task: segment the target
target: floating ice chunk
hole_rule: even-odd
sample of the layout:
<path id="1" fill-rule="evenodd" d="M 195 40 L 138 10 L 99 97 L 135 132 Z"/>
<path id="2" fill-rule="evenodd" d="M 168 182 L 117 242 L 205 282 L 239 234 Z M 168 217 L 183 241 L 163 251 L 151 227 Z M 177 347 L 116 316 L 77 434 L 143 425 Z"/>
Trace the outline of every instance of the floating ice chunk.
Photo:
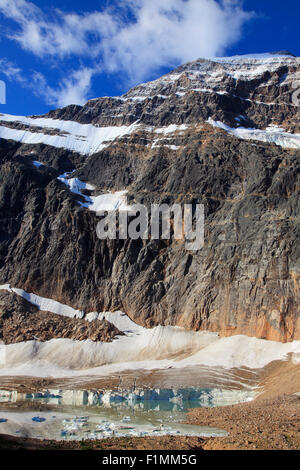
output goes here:
<path id="1" fill-rule="evenodd" d="M 131 422 L 131 420 L 130 416 L 124 416 L 122 420 L 122 422 Z"/>

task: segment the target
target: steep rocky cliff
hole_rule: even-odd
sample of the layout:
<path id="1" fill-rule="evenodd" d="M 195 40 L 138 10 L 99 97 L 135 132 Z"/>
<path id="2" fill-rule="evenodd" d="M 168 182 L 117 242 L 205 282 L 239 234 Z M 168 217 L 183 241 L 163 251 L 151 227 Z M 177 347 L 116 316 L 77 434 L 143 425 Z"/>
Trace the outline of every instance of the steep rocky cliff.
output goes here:
<path id="1" fill-rule="evenodd" d="M 138 86 L 121 97 L 90 100 L 85 106 L 71 106 L 50 112 L 46 116 L 26 118 L 0 114 L 0 218 L 0 282 L 62 302 L 85 311 L 123 310 L 139 324 L 149 327 L 159 324 L 183 326 L 190 329 L 218 331 L 222 335 L 242 334 L 281 341 L 300 339 L 299 286 L 299 244 L 300 132 L 299 103 L 295 102 L 295 84 L 300 78 L 300 60 L 287 53 L 198 61 L 184 65 L 155 81 Z M 152 203 L 203 203 L 205 210 L 205 246 L 197 251 L 187 251 L 183 240 L 98 240 L 96 233 L 97 217 L 92 204 L 99 195 L 126 192 L 128 203 L 139 202 L 148 206 Z"/>

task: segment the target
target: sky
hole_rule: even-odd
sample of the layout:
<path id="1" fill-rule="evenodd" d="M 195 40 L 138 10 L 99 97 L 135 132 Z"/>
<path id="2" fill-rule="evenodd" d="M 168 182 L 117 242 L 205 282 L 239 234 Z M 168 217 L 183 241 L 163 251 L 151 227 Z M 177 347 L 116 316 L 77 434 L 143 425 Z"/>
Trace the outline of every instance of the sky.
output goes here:
<path id="1" fill-rule="evenodd" d="M 71 104 L 83 104 L 90 98 L 121 95 L 137 84 L 154 79 L 184 63 L 202 57 L 212 57 L 287 50 L 300 57 L 299 21 L 300 13 L 300 2 L 293 0 L 183 0 L 73 0 L 0 0 L 0 80 L 6 84 L 6 104 L 0 104 L 0 112 L 21 115 L 43 114 L 53 109 Z"/>

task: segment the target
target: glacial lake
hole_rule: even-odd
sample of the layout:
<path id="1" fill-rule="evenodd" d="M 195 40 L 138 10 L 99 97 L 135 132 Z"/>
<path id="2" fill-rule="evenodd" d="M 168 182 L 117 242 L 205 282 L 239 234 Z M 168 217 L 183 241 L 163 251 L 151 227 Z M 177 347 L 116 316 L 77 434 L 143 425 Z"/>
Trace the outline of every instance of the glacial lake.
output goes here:
<path id="1" fill-rule="evenodd" d="M 209 437 L 214 436 L 227 436 L 227 431 L 214 428 L 184 424 L 187 410 L 194 408 L 228 405 L 253 399 L 254 395 L 254 390 L 233 390 L 213 388 L 192 388 L 168 389 L 153 388 L 129 390 L 80 390 L 50 389 L 32 393 L 23 393 L 13 390 L 0 390 L 0 433 L 21 437 L 58 440 L 74 440 L 103 439 L 111 437 L 133 436 L 138 437 L 166 435 Z"/>

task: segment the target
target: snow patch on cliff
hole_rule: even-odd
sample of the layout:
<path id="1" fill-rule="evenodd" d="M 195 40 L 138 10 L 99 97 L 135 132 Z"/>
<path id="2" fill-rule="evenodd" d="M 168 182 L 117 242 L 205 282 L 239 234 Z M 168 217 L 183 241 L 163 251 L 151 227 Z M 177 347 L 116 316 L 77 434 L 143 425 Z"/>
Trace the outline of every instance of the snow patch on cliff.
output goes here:
<path id="1" fill-rule="evenodd" d="M 83 318 L 84 312 L 80 310 L 77 310 L 69 306 L 63 304 L 52 299 L 42 297 L 38 295 L 32 293 L 28 293 L 22 289 L 16 288 L 11 288 L 9 284 L 0 286 L 0 290 L 5 290 L 9 292 L 14 293 L 23 298 L 32 304 L 39 308 L 39 310 L 51 312 L 59 315 L 66 316 L 72 318 Z"/>
<path id="2" fill-rule="evenodd" d="M 58 180 L 62 182 L 66 185 L 68 186 L 69 190 L 73 193 L 85 197 L 82 193 L 83 190 L 94 190 L 95 188 L 94 186 L 88 183 L 83 182 L 77 178 L 69 178 L 67 177 L 71 174 L 67 172 L 68 173 L 65 173 L 59 177 L 58 176 Z"/>
<path id="3" fill-rule="evenodd" d="M 220 121 L 215 121 L 210 117 L 207 122 L 212 126 L 216 128 L 219 128 L 238 138 L 245 140 L 255 140 L 269 143 L 273 143 L 280 146 L 284 148 L 292 148 L 296 149 L 300 148 L 300 134 L 292 134 L 284 131 L 284 129 L 274 125 L 270 126 L 264 130 L 240 127 L 236 128 L 232 128 L 225 124 Z"/>
<path id="4" fill-rule="evenodd" d="M 267 72 L 274 72 L 283 65 L 290 65 L 294 63 L 299 63 L 299 59 L 287 54 L 261 53 L 263 54 L 251 54 L 239 56 L 240 55 L 229 57 L 220 57 L 212 59 L 213 62 L 216 62 L 226 66 L 226 72 L 234 78 L 237 79 L 251 80 L 260 76 Z"/>
<path id="5" fill-rule="evenodd" d="M 6 290 L 21 296 L 43 311 L 48 311 L 73 318 L 84 318 L 88 321 L 106 319 L 124 333 L 124 336 L 118 336 L 110 343 L 94 342 L 89 340 L 83 341 L 78 341 L 66 339 L 53 339 L 43 343 L 33 341 L 1 346 L 5 360 L 0 363 L 0 375 L 37 375 L 42 376 L 81 375 L 108 374 L 122 370 L 171 368 L 176 369 L 199 365 L 213 367 L 221 367 L 227 369 L 245 367 L 252 369 L 262 368 L 272 361 L 279 360 L 286 360 L 290 354 L 292 360 L 299 358 L 300 352 L 300 341 L 285 343 L 264 340 L 240 335 L 227 338 L 220 338 L 217 333 L 188 331 L 181 327 L 159 326 L 151 329 L 145 328 L 135 323 L 124 312 L 91 312 L 84 316 L 84 312 L 50 299 L 27 293 L 23 289 L 12 288 L 8 284 L 0 286 L 0 290 Z"/>
<path id="6" fill-rule="evenodd" d="M 28 144 L 38 144 L 42 143 L 48 145 L 58 148 L 64 148 L 68 150 L 77 152 L 84 155 L 89 155 L 98 152 L 104 148 L 111 142 L 118 138 L 131 133 L 136 129 L 136 123 L 129 126 L 125 126 L 97 127 L 91 124 L 81 124 L 76 122 L 70 121 L 57 120 L 48 118 L 33 118 L 1 114 L 0 119 L 1 122 L 14 122 L 30 126 L 31 130 L 20 130 L 7 127 L 0 125 L 0 138 L 6 139 Z M 57 135 L 43 134 L 38 128 L 47 129 L 57 131 Z M 37 128 L 35 132 L 33 128 Z"/>
<path id="7" fill-rule="evenodd" d="M 127 204 L 126 190 L 113 193 L 107 193 L 96 196 L 87 196 L 81 191 L 86 190 L 92 191 L 96 190 L 95 186 L 88 183 L 83 182 L 77 178 L 70 178 L 68 177 L 70 173 L 66 173 L 57 178 L 58 180 L 65 184 L 69 189 L 73 193 L 81 196 L 86 202 L 76 201 L 83 207 L 85 207 L 94 212 L 120 210 L 130 210 L 130 208 Z"/>
<path id="8" fill-rule="evenodd" d="M 171 125 L 164 127 L 158 128 L 154 128 L 154 132 L 157 133 L 166 135 L 167 134 L 173 134 L 177 132 L 182 132 L 186 130 L 189 126 L 185 124 L 180 125 L 172 124 Z"/>

